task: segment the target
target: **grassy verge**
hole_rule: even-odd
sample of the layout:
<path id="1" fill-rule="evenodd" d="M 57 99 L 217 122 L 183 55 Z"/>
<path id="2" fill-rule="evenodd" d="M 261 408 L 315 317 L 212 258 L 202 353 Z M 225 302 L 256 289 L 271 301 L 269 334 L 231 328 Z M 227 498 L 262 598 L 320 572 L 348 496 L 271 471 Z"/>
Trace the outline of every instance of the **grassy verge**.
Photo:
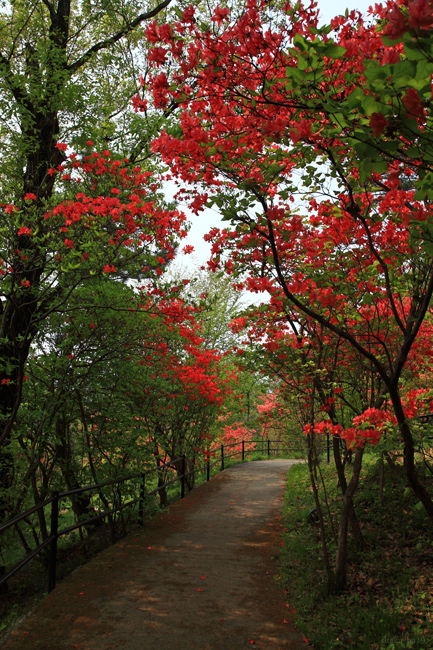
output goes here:
<path id="1" fill-rule="evenodd" d="M 308 514 L 314 507 L 307 466 L 303 464 L 294 465 L 289 472 L 285 503 L 285 523 L 282 552 L 282 579 L 290 606 L 296 610 L 297 625 L 315 650 L 433 650 L 433 555 L 432 526 L 412 495 L 411 491 L 405 488 L 403 477 L 394 477 L 385 467 L 383 499 L 379 498 L 379 467 L 376 458 L 367 456 L 365 460 L 360 488 L 356 500 L 356 508 L 366 542 L 366 548 L 361 551 L 349 544 L 348 573 L 348 586 L 341 595 L 329 595 L 326 589 L 318 526 L 308 521 Z M 323 464 L 322 470 L 330 500 L 331 510 L 335 524 L 341 497 L 332 463 L 329 467 Z M 335 551 L 335 545 L 330 536 L 329 549 L 333 558 Z"/>

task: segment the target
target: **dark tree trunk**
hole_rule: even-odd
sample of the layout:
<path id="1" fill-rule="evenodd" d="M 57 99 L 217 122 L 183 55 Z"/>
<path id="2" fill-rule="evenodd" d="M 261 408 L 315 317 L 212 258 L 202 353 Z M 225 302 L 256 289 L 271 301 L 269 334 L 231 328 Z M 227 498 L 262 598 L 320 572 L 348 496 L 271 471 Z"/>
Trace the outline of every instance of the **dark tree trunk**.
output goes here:
<path id="1" fill-rule="evenodd" d="M 415 448 L 412 433 L 409 425 L 406 420 L 400 396 L 397 388 L 391 387 L 389 391 L 404 445 L 404 463 L 407 480 L 409 485 L 423 505 L 426 512 L 431 519 L 433 519 L 433 502 L 429 494 L 424 486 L 419 479 L 415 467 Z"/>
<path id="2" fill-rule="evenodd" d="M 347 537 L 349 516 L 351 505 L 353 508 L 353 497 L 359 482 L 360 473 L 362 465 L 362 461 L 364 448 L 359 446 L 356 451 L 353 466 L 352 476 L 347 486 L 344 496 L 340 516 L 338 542 L 336 557 L 335 576 L 335 588 L 337 592 L 342 590 L 346 587 L 347 571 Z"/>
<path id="3" fill-rule="evenodd" d="M 343 464 L 341 459 L 340 444 L 340 438 L 335 436 L 333 438 L 333 450 L 334 460 L 337 471 L 338 479 L 344 497 L 347 490 L 347 483 Z M 352 531 L 356 542 L 361 549 L 364 545 L 364 540 L 357 516 L 354 508 L 353 499 L 349 505 L 349 519 Z"/>
<path id="4" fill-rule="evenodd" d="M 58 417 L 56 421 L 56 435 L 57 439 L 56 448 L 56 453 L 60 469 L 68 490 L 77 490 L 83 487 L 80 483 L 76 475 L 71 449 L 69 433 L 67 424 L 63 417 Z M 98 514 L 91 504 L 91 496 L 88 492 L 74 495 L 71 495 L 72 508 L 78 520 L 87 519 Z M 99 519 L 95 524 L 101 523 Z"/>

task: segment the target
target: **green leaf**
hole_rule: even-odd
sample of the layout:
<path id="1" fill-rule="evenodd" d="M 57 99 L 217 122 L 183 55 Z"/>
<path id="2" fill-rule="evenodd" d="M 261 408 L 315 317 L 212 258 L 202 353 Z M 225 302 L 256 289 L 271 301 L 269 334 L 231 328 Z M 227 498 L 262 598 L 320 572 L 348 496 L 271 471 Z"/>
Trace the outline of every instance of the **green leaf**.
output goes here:
<path id="1" fill-rule="evenodd" d="M 326 47 L 321 48 L 321 54 L 329 58 L 336 59 L 341 58 L 345 54 L 347 50 L 342 46 L 337 45 L 332 43 L 324 45 Z"/>
<path id="2" fill-rule="evenodd" d="M 360 161 L 359 166 L 359 179 L 360 183 L 362 183 L 366 182 L 370 178 L 372 170 L 372 163 L 369 159 L 364 159 Z"/>
<path id="3" fill-rule="evenodd" d="M 309 49 L 306 43 L 306 39 L 298 33 L 296 33 L 293 39 L 293 43 L 298 49 L 302 51 L 306 51 Z"/>
<path id="4" fill-rule="evenodd" d="M 303 56 L 299 54 L 297 58 L 297 62 L 298 68 L 299 70 L 303 70 L 307 69 L 310 65 L 309 61 Z"/>
<path id="5" fill-rule="evenodd" d="M 402 38 L 400 38 L 393 40 L 386 36 L 387 35 L 382 34 L 381 36 L 383 42 L 386 47 L 394 47 L 397 43 L 402 41 Z"/>
<path id="6" fill-rule="evenodd" d="M 382 112 L 384 108 L 382 103 L 377 102 L 374 97 L 375 96 L 369 95 L 365 95 L 362 104 L 364 111 L 369 118 L 373 113 L 378 112 Z"/>
<path id="7" fill-rule="evenodd" d="M 416 77 L 411 81 L 409 85 L 415 89 L 420 90 L 426 87 L 426 86 L 430 87 L 430 96 L 431 94 L 431 79 L 433 72 L 433 63 L 424 59 L 418 61 L 416 69 Z"/>
<path id="8" fill-rule="evenodd" d="M 349 109 L 357 108 L 361 106 L 363 101 L 365 97 L 365 92 L 358 86 L 345 100 Z"/>
<path id="9" fill-rule="evenodd" d="M 372 163 L 371 167 L 373 172 L 380 173 L 382 174 L 387 172 L 388 168 L 388 163 L 386 160 L 383 160 Z"/>

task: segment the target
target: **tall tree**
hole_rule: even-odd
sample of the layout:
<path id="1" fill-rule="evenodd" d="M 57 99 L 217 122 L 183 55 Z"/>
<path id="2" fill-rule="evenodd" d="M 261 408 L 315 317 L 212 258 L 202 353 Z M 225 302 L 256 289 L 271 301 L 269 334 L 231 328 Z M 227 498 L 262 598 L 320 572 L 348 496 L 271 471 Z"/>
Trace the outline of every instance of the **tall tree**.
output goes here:
<path id="1" fill-rule="evenodd" d="M 2 278 L 0 289 L 0 350 L 1 380 L 0 389 L 1 445 L 7 443 L 21 399 L 24 368 L 30 345 L 43 318 L 59 305 L 84 276 L 103 273 L 121 258 L 126 267 L 123 244 L 128 238 L 127 230 L 120 236 L 119 226 L 90 226 L 89 220 L 79 233 L 77 213 L 72 218 L 50 210 L 64 198 L 76 198 L 63 185 L 69 176 L 63 167 L 67 164 L 65 140 L 72 142 L 81 154 L 71 166 L 70 175 L 89 151 L 86 140 L 93 137 L 106 144 L 110 141 L 122 153 L 137 158 L 148 143 L 149 132 L 134 133 L 132 108 L 125 112 L 124 108 L 139 87 L 135 64 L 130 57 L 140 25 L 167 9 L 170 0 L 138 10 L 134 2 L 94 3 L 72 3 L 68 0 L 19 0 L 3 6 L 0 18 L 0 104 L 2 116 L 0 148 L 3 168 L 0 180 L 3 202 L 1 209 L 3 224 L 0 247 Z M 12 459 L 5 453 L 0 460 L 0 485 L 6 488 L 10 481 Z M 91 256 L 88 251 L 94 243 L 108 242 L 110 229 L 118 238 L 110 248 Z M 108 191 L 113 200 L 113 183 L 123 186 L 114 166 Z M 131 62 L 122 84 L 115 81 L 129 56 Z M 95 178 L 101 191 L 102 176 L 107 173 L 102 166 Z M 115 85 L 117 107 L 108 100 Z M 65 252 L 76 257 L 65 266 Z M 75 219 L 74 239 L 67 233 Z M 153 236 L 152 226 L 143 238 Z M 89 208 L 83 201 L 82 213 Z M 79 245 L 77 240 L 82 234 L 84 239 Z M 136 169 L 134 182 L 139 182 Z M 151 118 L 147 125 L 153 129 Z M 141 266 L 147 265 L 144 257 Z"/>

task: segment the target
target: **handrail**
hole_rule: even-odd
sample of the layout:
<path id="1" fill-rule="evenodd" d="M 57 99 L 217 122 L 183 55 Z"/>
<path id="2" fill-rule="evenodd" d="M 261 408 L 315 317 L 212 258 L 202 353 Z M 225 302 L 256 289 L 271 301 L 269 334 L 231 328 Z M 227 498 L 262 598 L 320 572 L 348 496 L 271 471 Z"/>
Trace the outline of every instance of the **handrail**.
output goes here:
<path id="1" fill-rule="evenodd" d="M 269 454 L 284 450 L 303 451 L 297 447 L 293 450 L 293 445 L 285 445 L 281 447 L 271 449 L 271 443 L 282 443 L 278 440 L 259 439 L 243 441 L 221 445 L 206 451 L 206 465 L 186 471 L 186 459 L 185 455 L 157 466 L 152 470 L 145 471 L 79 488 L 62 492 L 54 491 L 51 496 L 0 526 L 0 533 L 17 524 L 31 514 L 51 504 L 51 527 L 49 536 L 3 576 L 0 577 L 0 586 L 7 582 L 10 578 L 50 544 L 48 593 L 53 590 L 56 584 L 57 542 L 58 538 L 84 526 L 88 526 L 105 517 L 138 503 L 139 507 L 138 511 L 140 524 L 143 525 L 144 510 L 143 506 L 145 497 L 153 495 L 175 483 L 181 480 L 181 498 L 185 497 L 185 480 L 187 476 L 194 475 L 198 472 L 206 471 L 206 480 L 210 480 L 210 469 L 220 464 L 220 470 L 224 470 L 225 460 L 242 454 L 242 461 L 245 461 L 245 452 L 252 449 L 245 450 L 246 445 L 261 443 L 263 453 Z M 132 479 L 141 479 L 140 496 L 118 506 L 113 507 L 87 519 L 76 523 L 71 526 L 58 530 L 59 503 L 63 498 L 115 484 L 121 484 Z M 145 477 L 149 474 L 167 467 L 178 470 L 174 464 L 180 463 L 181 473 L 149 492 L 145 491 Z M 221 459 L 210 462 L 211 454 L 215 455 L 216 450 L 221 453 Z M 239 450 L 227 454 L 227 449 L 236 446 L 241 446 Z"/>
<path id="2" fill-rule="evenodd" d="M 101 483 L 97 483 L 90 486 L 86 486 L 81 488 L 75 488 L 75 489 L 59 493 L 59 498 L 65 497 L 71 495 L 79 494 L 90 490 L 95 489 L 116 483 L 121 483 L 126 481 L 135 478 L 141 477 L 142 473 L 138 473 L 124 477 L 109 480 Z"/>
<path id="3" fill-rule="evenodd" d="M 0 533 L 6 530 L 13 525 L 17 523 L 29 515 L 41 508 L 49 504 L 53 501 L 53 495 L 45 500 L 37 504 L 23 513 L 18 515 L 4 524 L 0 525 Z"/>

